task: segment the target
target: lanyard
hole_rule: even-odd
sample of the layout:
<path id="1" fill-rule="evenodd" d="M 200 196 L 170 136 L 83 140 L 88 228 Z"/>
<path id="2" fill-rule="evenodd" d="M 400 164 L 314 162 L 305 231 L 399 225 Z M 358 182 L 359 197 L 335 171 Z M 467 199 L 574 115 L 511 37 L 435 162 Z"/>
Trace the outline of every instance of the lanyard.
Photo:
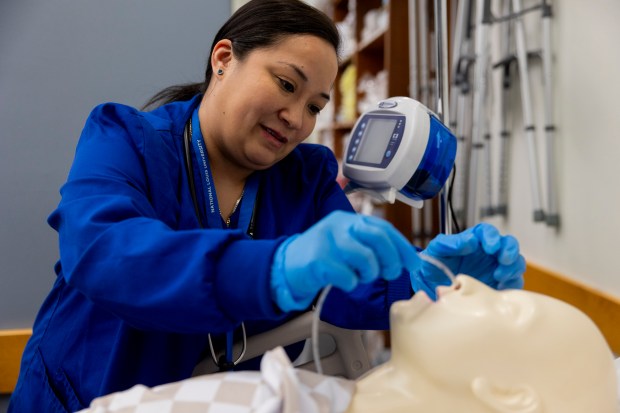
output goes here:
<path id="1" fill-rule="evenodd" d="M 216 194 L 213 178 L 209 162 L 204 139 L 201 132 L 198 116 L 198 107 L 193 113 L 190 125 L 190 136 L 194 151 L 195 156 L 201 173 L 201 181 L 205 202 L 205 212 L 208 227 L 214 229 L 220 229 L 224 228 L 223 220 L 221 216 Z M 248 177 L 244 189 L 243 196 L 239 205 L 239 217 L 237 228 L 244 229 L 251 237 L 253 234 L 253 216 L 259 184 L 259 174 L 255 172 Z"/>
<path id="2" fill-rule="evenodd" d="M 201 182 L 203 190 L 208 228 L 219 229 L 224 228 L 223 218 L 221 217 L 212 174 L 207 155 L 205 142 L 200 129 L 198 114 L 198 108 L 196 108 L 187 124 L 184 139 L 185 157 L 191 193 L 199 222 L 201 221 L 193 180 L 193 171 L 188 142 L 190 139 L 194 150 L 194 154 L 198 163 L 201 174 Z M 239 217 L 237 228 L 244 228 L 249 236 L 253 238 L 254 234 L 254 219 L 255 207 L 259 184 L 259 175 L 255 171 L 246 181 L 242 199 L 239 206 Z M 233 331 L 227 332 L 225 353 L 220 359 L 216 357 L 211 336 L 208 335 L 209 345 L 212 357 L 215 363 L 223 371 L 230 370 L 244 357 L 246 346 L 246 336 L 245 327 L 242 322 L 243 346 L 241 354 L 237 360 L 233 361 Z"/>

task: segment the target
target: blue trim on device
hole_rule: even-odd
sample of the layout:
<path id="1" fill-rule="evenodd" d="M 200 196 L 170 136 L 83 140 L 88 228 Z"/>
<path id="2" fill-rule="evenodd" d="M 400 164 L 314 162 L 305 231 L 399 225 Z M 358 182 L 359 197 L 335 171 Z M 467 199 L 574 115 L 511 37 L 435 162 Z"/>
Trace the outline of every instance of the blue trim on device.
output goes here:
<path id="1" fill-rule="evenodd" d="M 431 199 L 439 193 L 448 178 L 453 167 L 456 155 L 457 146 L 457 142 L 455 137 L 446 126 L 441 123 L 434 115 L 430 115 L 430 124 L 429 141 L 419 167 L 405 186 L 400 191 L 403 195 L 415 200 L 422 200 Z"/>

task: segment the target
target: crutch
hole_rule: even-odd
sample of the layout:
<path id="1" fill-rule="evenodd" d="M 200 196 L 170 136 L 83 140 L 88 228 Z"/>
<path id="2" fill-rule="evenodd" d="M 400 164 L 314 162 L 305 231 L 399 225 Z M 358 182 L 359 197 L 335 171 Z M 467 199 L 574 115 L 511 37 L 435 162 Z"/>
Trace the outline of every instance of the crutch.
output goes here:
<path id="1" fill-rule="evenodd" d="M 551 23 L 552 11 L 551 6 L 546 0 L 542 0 L 542 61 L 543 71 L 545 124 L 547 167 L 547 194 L 548 208 L 546 216 L 546 222 L 548 226 L 559 227 L 560 223 L 560 219 L 557 205 L 555 151 L 555 128 L 553 112 L 553 101 L 551 71 L 552 60 L 551 51 Z"/>
<path id="2" fill-rule="evenodd" d="M 492 21 L 492 17 L 490 7 L 491 0 L 476 0 L 476 18 L 475 53 L 473 103 L 472 132 L 472 142 L 471 146 L 468 191 L 467 217 L 466 222 L 467 226 L 472 225 L 477 219 L 477 202 L 478 164 L 479 158 L 484 147 L 483 138 L 483 103 L 486 91 L 486 75 L 487 63 L 489 56 L 488 43 L 488 34 Z"/>
<path id="3" fill-rule="evenodd" d="M 535 222 L 545 221 L 545 214 L 542 207 L 536 146 L 535 137 L 536 133 L 532 111 L 532 102 L 530 92 L 530 83 L 528 69 L 528 59 L 525 38 L 524 26 L 521 15 L 522 11 L 521 0 L 512 0 L 513 12 L 515 15 L 514 23 L 516 40 L 516 47 L 520 85 L 524 127 L 526 137 L 529 156 L 530 176 L 533 206 L 534 207 L 533 216 Z"/>
<path id="4" fill-rule="evenodd" d="M 477 85 L 481 87 L 480 91 L 481 97 L 480 112 L 475 115 L 478 126 L 477 133 L 482 136 L 482 146 L 479 150 L 482 157 L 482 168 L 478 177 L 484 185 L 481 191 L 482 195 L 480 209 L 480 217 L 486 217 L 494 215 L 493 198 L 492 172 L 491 139 L 489 120 L 487 112 L 489 106 L 487 101 L 489 92 L 486 79 L 489 79 L 488 66 L 488 62 L 490 57 L 487 53 L 486 57 L 481 55 L 481 60 L 475 63 L 483 66 L 482 79 Z M 487 25 L 486 31 L 493 22 L 491 13 L 489 0 L 485 5 L 483 12 L 483 24 Z"/>
<path id="5" fill-rule="evenodd" d="M 467 0 L 457 2 L 453 2 L 452 5 L 457 4 L 454 20 L 451 24 L 454 29 L 454 37 L 452 43 L 452 60 L 451 73 L 450 73 L 452 81 L 450 88 L 450 98 L 449 102 L 450 106 L 450 112 L 449 127 L 452 131 L 456 131 L 458 119 L 456 115 L 458 88 L 458 84 L 456 80 L 458 69 L 460 53 L 460 47 L 463 40 L 463 20 L 460 14 L 464 13 L 464 4 Z"/>
<path id="6" fill-rule="evenodd" d="M 484 184 L 481 201 L 480 212 L 480 218 L 489 217 L 495 215 L 493 204 L 493 191 L 492 168 L 491 141 L 490 122 L 488 114 L 489 107 L 488 100 L 489 88 L 485 88 L 485 94 L 483 98 L 482 109 L 482 115 L 480 115 L 482 139 L 483 143 L 482 152 L 482 162 L 481 179 Z M 485 71 L 484 78 L 489 79 L 488 66 L 485 62 Z"/>
<path id="7" fill-rule="evenodd" d="M 464 79 L 459 90 L 457 110 L 458 121 L 456 131 L 456 135 L 460 146 L 457 150 L 456 168 L 457 174 L 455 180 L 456 192 L 453 188 L 453 195 L 457 201 L 455 214 L 458 222 L 466 225 L 468 198 L 469 169 L 471 150 L 471 141 L 472 121 L 471 110 L 473 93 L 471 93 L 472 85 L 470 79 L 470 70 L 474 59 L 466 59 L 462 69 L 462 75 Z"/>
<path id="8" fill-rule="evenodd" d="M 429 50 L 428 47 L 429 42 L 428 37 L 429 26 L 428 21 L 428 7 L 427 0 L 418 0 L 418 14 L 419 36 L 420 90 L 420 98 L 422 103 L 427 107 L 433 107 L 430 103 L 430 91 L 431 87 L 430 78 L 430 63 L 428 57 Z M 432 236 L 433 218 L 432 201 L 426 200 L 421 211 L 421 219 L 423 223 L 423 245 L 427 245 Z"/>
<path id="9" fill-rule="evenodd" d="M 502 42 L 500 46 L 501 60 L 493 67 L 501 69 L 501 90 L 499 94 L 498 105 L 499 117 L 499 155 L 498 198 L 498 202 L 495 210 L 496 214 L 506 217 L 508 216 L 508 176 L 510 165 L 510 141 L 511 135 L 507 123 L 507 101 L 509 92 L 511 85 L 511 65 L 516 61 L 516 57 L 510 52 L 511 36 L 511 20 L 503 22 L 500 40 Z M 504 0 L 503 9 L 503 16 L 509 16 L 511 8 L 509 0 Z"/>

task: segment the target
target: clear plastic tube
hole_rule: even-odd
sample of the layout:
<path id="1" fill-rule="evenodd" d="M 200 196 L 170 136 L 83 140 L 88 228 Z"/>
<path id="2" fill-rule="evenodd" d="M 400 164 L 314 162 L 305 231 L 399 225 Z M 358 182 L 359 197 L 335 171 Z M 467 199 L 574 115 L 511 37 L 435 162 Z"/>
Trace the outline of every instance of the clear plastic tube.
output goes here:
<path id="1" fill-rule="evenodd" d="M 330 285 L 325 286 L 319 297 L 316 305 L 314 310 L 312 322 L 312 329 L 311 333 L 312 337 L 312 345 L 313 359 L 315 364 L 316 370 L 318 374 L 323 374 L 320 356 L 319 330 L 320 314 L 325 300 L 328 294 L 332 287 L 331 283 Z"/>
<path id="2" fill-rule="evenodd" d="M 447 276 L 452 285 L 457 284 L 456 277 L 449 267 L 439 260 L 422 252 L 418 255 L 422 260 L 430 263 L 439 269 L 443 271 L 443 273 Z"/>

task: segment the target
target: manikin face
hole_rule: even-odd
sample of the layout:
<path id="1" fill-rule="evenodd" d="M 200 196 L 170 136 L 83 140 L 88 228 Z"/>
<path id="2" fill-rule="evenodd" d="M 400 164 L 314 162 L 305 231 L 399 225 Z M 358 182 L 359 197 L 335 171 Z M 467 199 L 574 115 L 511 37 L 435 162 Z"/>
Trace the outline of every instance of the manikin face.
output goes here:
<path id="1" fill-rule="evenodd" d="M 337 56 L 333 47 L 323 39 L 308 35 L 288 36 L 271 47 L 252 50 L 241 62 L 234 56 L 228 40 L 220 41 L 212 53 L 213 79 L 201 105 L 201 129 L 207 142 L 210 158 L 217 150 L 217 156 L 247 170 L 258 170 L 267 168 L 285 157 L 312 132 L 320 112 L 329 101 L 329 94 L 338 70 Z M 220 68 L 225 72 L 221 76 L 216 73 Z"/>
<path id="2" fill-rule="evenodd" d="M 413 299 L 395 303 L 392 309 L 392 326 L 396 341 L 399 353 L 434 375 L 438 366 L 449 366 L 452 371 L 447 380 L 462 381 L 469 372 L 480 371 L 482 363 L 489 363 L 487 368 L 494 369 L 496 365 L 493 355 L 501 353 L 501 358 L 514 353 L 520 345 L 518 337 L 529 336 L 534 339 L 537 332 L 535 321 L 543 317 L 545 308 L 528 294 L 518 291 L 498 292 L 469 277 L 458 276 L 458 288 L 439 288 L 437 302 L 432 302 L 424 295 L 416 294 Z M 454 365 L 459 365 L 459 371 L 454 371 Z"/>
<path id="3" fill-rule="evenodd" d="M 474 400 L 490 412 L 561 412 L 609 411 L 610 403 L 615 405 L 615 377 L 611 353 L 603 337 L 589 318 L 572 306 L 544 295 L 520 290 L 497 291 L 468 276 L 459 275 L 457 279 L 458 288 L 439 288 L 437 302 L 432 302 L 423 294 L 416 294 L 413 299 L 395 303 L 391 309 L 393 363 L 400 369 L 409 369 L 435 388 L 455 399 Z"/>

